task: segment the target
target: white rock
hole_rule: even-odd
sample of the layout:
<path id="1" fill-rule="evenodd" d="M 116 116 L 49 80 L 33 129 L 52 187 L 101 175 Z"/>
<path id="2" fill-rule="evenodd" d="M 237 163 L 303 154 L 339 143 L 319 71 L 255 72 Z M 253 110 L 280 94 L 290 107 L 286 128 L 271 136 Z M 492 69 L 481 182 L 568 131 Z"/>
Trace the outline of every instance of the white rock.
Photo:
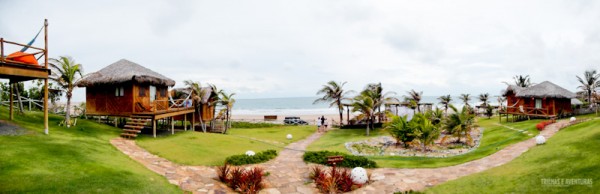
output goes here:
<path id="1" fill-rule="evenodd" d="M 255 152 L 251 150 L 248 150 L 245 154 L 248 156 L 254 156 L 255 154 Z"/>
<path id="2" fill-rule="evenodd" d="M 537 135 L 535 139 L 537 144 L 540 145 L 540 144 L 544 144 L 546 140 L 544 136 L 540 135 Z"/>
<path id="3" fill-rule="evenodd" d="M 364 168 L 360 167 L 355 167 L 351 172 L 351 179 L 352 179 L 354 183 L 359 184 L 364 184 L 368 181 L 368 177 L 367 172 Z"/>
<path id="4" fill-rule="evenodd" d="M 571 117 L 570 120 L 572 122 L 576 121 L 576 118 L 575 117 Z"/>
<path id="5" fill-rule="evenodd" d="M 290 140 L 294 137 L 290 134 L 287 134 L 286 138 L 289 140 Z"/>

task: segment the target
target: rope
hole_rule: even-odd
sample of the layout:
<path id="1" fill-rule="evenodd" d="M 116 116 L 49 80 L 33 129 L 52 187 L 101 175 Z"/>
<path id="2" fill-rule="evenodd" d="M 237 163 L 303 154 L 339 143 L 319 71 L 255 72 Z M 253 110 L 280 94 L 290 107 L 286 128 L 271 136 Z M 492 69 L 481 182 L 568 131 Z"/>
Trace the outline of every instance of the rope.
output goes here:
<path id="1" fill-rule="evenodd" d="M 26 45 L 29 45 L 24 47 L 19 51 L 21 52 L 25 52 L 35 41 L 44 28 L 44 26 L 42 26 L 42 27 L 31 41 Z"/>
<path id="2" fill-rule="evenodd" d="M 516 106 L 521 99 L 519 99 L 515 102 L 516 103 L 511 106 L 507 106 L 511 108 L 512 108 Z"/>
<path id="3" fill-rule="evenodd" d="M 168 96 L 170 101 L 173 105 L 178 107 L 183 105 L 191 96 L 192 92 L 188 93 L 188 96 L 179 104 L 178 104 L 175 102 L 170 94 L 170 92 L 168 92 Z"/>

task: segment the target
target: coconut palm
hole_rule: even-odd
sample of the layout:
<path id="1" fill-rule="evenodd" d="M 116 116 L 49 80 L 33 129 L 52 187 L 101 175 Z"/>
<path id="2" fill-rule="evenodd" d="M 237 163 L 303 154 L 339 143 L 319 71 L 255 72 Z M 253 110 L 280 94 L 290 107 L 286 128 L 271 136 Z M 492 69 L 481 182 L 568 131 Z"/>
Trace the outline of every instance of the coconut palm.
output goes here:
<path id="1" fill-rule="evenodd" d="M 371 97 L 374 101 L 374 108 L 373 106 L 374 111 L 377 110 L 377 114 L 381 115 L 381 106 L 386 102 L 393 101 L 397 101 L 396 97 L 391 97 L 391 95 L 395 95 L 396 93 L 395 92 L 391 92 L 383 93 L 383 88 L 381 84 L 381 83 L 374 84 L 372 83 L 368 84 L 366 88 L 361 92 L 361 95 L 366 95 Z M 380 115 L 379 117 L 379 122 L 381 122 L 381 116 Z M 375 115 L 374 113 L 373 118 L 374 120 Z"/>
<path id="2" fill-rule="evenodd" d="M 413 90 L 407 92 L 408 96 L 404 96 L 405 101 L 409 103 L 410 105 L 415 106 L 416 106 L 417 111 L 421 113 L 419 104 L 422 98 L 422 91 L 420 92 L 418 92 L 413 89 Z"/>
<path id="3" fill-rule="evenodd" d="M 374 105 L 374 101 L 370 96 L 360 94 L 362 95 L 357 95 L 353 100 L 352 107 L 352 111 L 355 112 L 361 112 L 364 116 L 365 117 L 367 122 L 366 135 L 369 136 L 370 134 L 370 129 L 372 122 L 373 124 Z"/>
<path id="4" fill-rule="evenodd" d="M 396 139 L 396 145 L 399 145 L 401 141 L 406 149 L 407 147 L 408 149 L 409 144 L 407 144 L 415 139 L 414 129 L 410 127 L 409 122 L 406 116 L 402 116 L 390 115 L 391 121 L 384 124 L 384 130 L 387 130 L 390 134 L 390 135 Z"/>
<path id="5" fill-rule="evenodd" d="M 226 92 L 222 91 L 220 93 L 221 97 L 220 98 L 220 102 L 224 107 L 225 105 L 225 112 L 226 124 L 225 129 L 223 132 L 223 133 L 227 133 L 228 128 L 232 127 L 231 126 L 230 120 L 231 116 L 232 108 L 235 103 L 235 99 L 232 97 L 236 94 L 235 93 L 227 94 Z"/>
<path id="6" fill-rule="evenodd" d="M 515 82 L 515 86 L 516 85 L 520 87 L 528 87 L 532 85 L 531 81 L 530 83 L 530 79 L 529 75 L 524 75 L 526 76 L 520 75 L 515 75 L 513 78 Z"/>
<path id="7" fill-rule="evenodd" d="M 201 83 L 196 81 L 189 80 L 185 80 L 184 83 L 187 87 L 191 90 L 192 94 L 191 98 L 193 102 L 195 110 L 198 114 L 200 118 L 201 129 L 205 132 L 206 132 L 206 125 L 203 120 L 202 110 L 205 105 L 207 105 L 208 102 L 203 99 L 207 99 L 206 97 L 207 93 L 205 88 L 202 88 Z"/>
<path id="8" fill-rule="evenodd" d="M 59 87 L 65 91 L 67 100 L 65 120 L 67 127 L 70 127 L 70 113 L 71 113 L 70 109 L 71 103 L 72 93 L 75 87 L 76 82 L 83 77 L 83 72 L 82 65 L 75 62 L 71 57 L 66 56 L 62 56 L 58 59 L 50 58 L 50 67 L 52 71 L 52 75 L 50 75 L 50 79 L 57 83 Z"/>
<path id="9" fill-rule="evenodd" d="M 470 94 L 460 94 L 462 95 L 458 98 L 462 101 L 463 101 L 464 105 L 468 107 L 469 106 L 470 106 L 469 102 L 471 99 Z"/>
<path id="10" fill-rule="evenodd" d="M 454 111 L 444 120 L 444 127 L 447 132 L 457 137 L 457 142 L 461 142 L 461 137 L 465 136 L 469 139 L 471 139 L 469 135 L 471 130 L 475 127 L 475 115 L 470 113 L 467 107 L 463 107 L 459 112 L 457 108 L 450 104 L 450 108 Z"/>
<path id="11" fill-rule="evenodd" d="M 422 151 L 426 150 L 427 146 L 433 144 L 436 139 L 440 136 L 440 128 L 438 125 L 434 125 L 427 117 L 426 115 L 419 113 L 414 115 L 409 124 L 410 126 L 414 128 L 414 133 L 416 137 L 419 141 L 422 147 Z"/>
<path id="12" fill-rule="evenodd" d="M 479 96 L 479 100 L 483 103 L 481 104 L 483 107 L 487 107 L 488 106 L 489 98 L 489 93 L 483 93 L 485 94 L 480 94 Z"/>
<path id="13" fill-rule="evenodd" d="M 343 114 L 344 108 L 342 102 L 343 99 L 346 99 L 347 94 L 352 91 L 344 91 L 343 86 L 348 82 L 343 82 L 339 83 L 334 81 L 328 81 L 317 93 L 317 95 L 324 95 L 320 98 L 316 99 L 313 103 L 314 104 L 322 102 L 330 102 L 329 106 L 332 107 L 336 106 L 338 109 L 339 114 L 340 118 L 340 126 L 343 122 Z"/>
<path id="14" fill-rule="evenodd" d="M 436 108 L 430 111 L 428 111 L 424 114 L 431 120 L 431 122 L 435 125 L 441 124 L 441 123 L 443 119 L 445 114 L 442 110 L 437 107 Z"/>
<path id="15" fill-rule="evenodd" d="M 589 103 L 592 103 L 592 93 L 598 88 L 600 88 L 600 74 L 598 74 L 596 70 L 589 70 L 585 71 L 583 79 L 582 77 L 576 76 L 581 85 L 577 87 L 587 93 L 587 99 Z"/>
<path id="16" fill-rule="evenodd" d="M 450 95 L 446 95 L 444 96 L 440 96 L 438 99 L 440 100 L 440 104 L 442 104 L 444 108 L 445 112 L 446 115 L 447 113 L 448 107 L 450 104 L 452 100 L 452 99 Z"/>
<path id="17" fill-rule="evenodd" d="M 211 91 L 208 98 L 208 103 L 207 105 L 213 109 L 213 112 L 211 122 L 211 129 L 215 128 L 214 127 L 214 121 L 216 117 L 216 107 L 220 102 L 220 93 L 224 92 L 223 91 L 217 88 L 217 86 L 213 84 L 208 84 L 211 89 Z"/>

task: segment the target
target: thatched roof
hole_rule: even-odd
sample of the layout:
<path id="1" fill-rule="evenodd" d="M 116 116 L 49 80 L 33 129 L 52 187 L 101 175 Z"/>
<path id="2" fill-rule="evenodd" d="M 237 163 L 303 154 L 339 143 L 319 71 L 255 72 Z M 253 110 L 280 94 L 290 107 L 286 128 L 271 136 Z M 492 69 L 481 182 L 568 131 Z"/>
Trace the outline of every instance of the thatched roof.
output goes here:
<path id="1" fill-rule="evenodd" d="M 577 96 L 575 94 L 563 88 L 548 81 L 543 81 L 545 82 L 531 86 L 527 88 L 523 88 L 517 91 L 516 93 L 516 97 L 525 97 L 544 98 L 548 97 L 549 98 L 565 98 L 569 99 L 574 98 Z"/>
<path id="2" fill-rule="evenodd" d="M 505 96 L 509 93 L 507 92 L 511 92 L 515 93 L 515 94 L 524 89 L 525 88 L 515 85 L 509 85 L 506 90 L 502 91 L 502 95 Z"/>
<path id="3" fill-rule="evenodd" d="M 123 59 L 118 61 L 96 72 L 85 75 L 80 81 L 75 84 L 79 87 L 85 87 L 97 85 L 112 84 L 118 84 L 126 82 L 132 81 L 136 83 L 157 85 L 164 86 L 175 86 L 175 81 L 164 76 L 158 73 L 133 62 Z"/>
<path id="4" fill-rule="evenodd" d="M 576 98 L 572 98 L 571 101 L 571 105 L 583 105 L 583 102 Z"/>

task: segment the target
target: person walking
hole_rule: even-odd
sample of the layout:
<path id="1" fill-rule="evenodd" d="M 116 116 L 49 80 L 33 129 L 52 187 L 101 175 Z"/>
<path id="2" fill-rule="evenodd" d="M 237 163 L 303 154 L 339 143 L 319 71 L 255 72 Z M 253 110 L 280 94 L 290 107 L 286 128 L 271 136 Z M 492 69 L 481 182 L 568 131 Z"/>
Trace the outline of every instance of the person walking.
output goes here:
<path id="1" fill-rule="evenodd" d="M 325 121 L 326 119 L 324 115 L 323 114 L 320 118 L 321 128 L 322 126 L 324 132 L 326 130 L 325 127 L 326 129 Z"/>

